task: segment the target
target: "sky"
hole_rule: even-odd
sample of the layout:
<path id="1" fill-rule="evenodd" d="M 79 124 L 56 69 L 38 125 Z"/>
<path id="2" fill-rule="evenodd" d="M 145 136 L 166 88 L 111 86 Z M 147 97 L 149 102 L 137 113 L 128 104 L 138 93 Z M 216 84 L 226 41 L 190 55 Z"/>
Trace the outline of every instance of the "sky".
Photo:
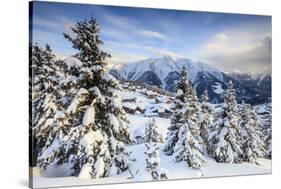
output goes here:
<path id="1" fill-rule="evenodd" d="M 159 9 L 136 8 L 82 4 L 60 3 L 36 2 L 33 4 L 32 29 L 32 43 L 38 42 L 41 45 L 48 43 L 59 58 L 64 58 L 72 55 L 76 52 L 71 46 L 70 42 L 64 39 L 62 33 L 71 33 L 70 27 L 74 25 L 77 21 L 82 21 L 90 18 L 93 14 L 96 18 L 100 26 L 100 36 L 104 43 L 102 47 L 106 52 L 110 53 L 112 57 L 108 60 L 110 64 L 124 63 L 128 63 L 153 57 L 170 56 L 175 59 L 180 58 L 187 58 L 197 62 L 203 62 L 211 65 L 225 72 L 260 73 L 271 73 L 271 28 L 271 16 L 248 15 L 204 12 L 186 11 Z"/>

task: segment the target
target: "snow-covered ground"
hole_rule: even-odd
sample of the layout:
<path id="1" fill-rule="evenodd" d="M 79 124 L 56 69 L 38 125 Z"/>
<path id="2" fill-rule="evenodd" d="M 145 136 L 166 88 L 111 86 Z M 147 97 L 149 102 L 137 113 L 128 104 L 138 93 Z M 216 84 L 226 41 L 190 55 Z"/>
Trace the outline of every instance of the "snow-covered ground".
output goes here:
<path id="1" fill-rule="evenodd" d="M 131 151 L 135 161 L 131 163 L 130 168 L 131 173 L 128 171 L 116 176 L 106 178 L 92 179 L 83 179 L 76 177 L 69 176 L 67 177 L 61 175 L 67 175 L 66 173 L 67 167 L 54 167 L 50 168 L 46 171 L 34 168 L 33 173 L 33 188 L 55 187 L 68 186 L 89 185 L 98 184 L 119 183 L 132 182 L 149 181 L 153 180 L 145 168 L 145 153 L 146 149 L 145 144 L 141 143 L 128 146 Z M 260 165 L 251 164 L 246 162 L 238 164 L 222 163 L 217 163 L 211 158 L 205 155 L 205 162 L 202 171 L 195 170 L 189 167 L 186 162 L 175 163 L 172 156 L 167 156 L 163 151 L 164 143 L 158 143 L 160 155 L 160 167 L 167 170 L 169 179 L 183 179 L 207 177 L 230 176 L 260 174 L 267 174 L 271 173 L 271 160 L 263 159 L 259 159 Z M 128 114 L 128 118 L 130 122 L 130 131 L 133 137 L 144 136 L 145 127 L 152 118 L 145 113 L 141 114 Z M 136 105 L 144 109 L 153 106 L 157 107 L 155 100 L 147 98 L 147 97 L 139 92 L 134 92 L 126 91 L 122 93 L 122 99 L 127 99 L 136 97 L 136 102 L 126 102 L 127 107 Z M 155 120 L 161 134 L 165 139 L 170 122 L 170 118 L 155 117 Z"/>
<path id="2" fill-rule="evenodd" d="M 231 176 L 245 175 L 260 174 L 271 174 L 271 160 L 260 159 L 260 166 L 254 164 L 246 163 L 237 164 L 223 163 L 217 163 L 212 159 L 208 157 L 205 157 L 206 161 L 203 167 L 203 171 L 202 172 L 195 170 L 191 168 L 184 162 L 175 163 L 172 157 L 164 154 L 162 150 L 163 148 L 163 144 L 158 144 L 160 147 L 160 159 L 161 157 L 160 167 L 168 170 L 169 175 L 169 179 L 184 179 L 208 177 Z M 107 178 L 91 179 L 81 179 L 77 177 L 47 177 L 45 174 L 45 177 L 39 175 L 45 173 L 41 171 L 34 167 L 34 171 L 33 184 L 34 188 L 54 187 L 67 186 L 89 185 L 98 184 L 121 183 L 131 182 L 152 181 L 151 177 L 145 169 L 145 157 L 144 152 L 146 149 L 143 143 L 136 145 L 130 146 L 130 151 L 131 149 L 133 155 L 137 160 L 131 164 L 130 170 L 134 174 L 134 178 L 131 178 L 131 174 L 127 171 L 117 176 Z"/>

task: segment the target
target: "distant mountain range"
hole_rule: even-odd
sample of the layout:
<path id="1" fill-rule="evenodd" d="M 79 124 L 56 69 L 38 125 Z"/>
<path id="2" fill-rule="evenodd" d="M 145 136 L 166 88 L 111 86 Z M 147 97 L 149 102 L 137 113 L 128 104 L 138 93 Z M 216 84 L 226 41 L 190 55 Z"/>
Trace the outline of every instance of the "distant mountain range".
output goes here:
<path id="1" fill-rule="evenodd" d="M 210 101 L 213 103 L 218 103 L 223 102 L 226 87 L 229 80 L 232 80 L 237 93 L 237 98 L 238 102 L 246 101 L 246 103 L 259 104 L 271 101 L 271 75 L 267 74 L 260 74 L 256 75 L 235 73 L 229 74 L 223 72 L 207 64 L 199 62 L 192 62 L 191 60 L 183 58 L 174 59 L 168 56 L 157 58 L 152 58 L 132 63 L 124 64 L 118 64 L 111 68 L 110 73 L 116 78 L 120 80 L 127 80 L 143 82 L 149 84 L 154 85 L 172 92 L 174 92 L 176 88 L 176 84 L 180 77 L 180 73 L 184 65 L 188 70 L 189 79 L 195 87 L 199 98 L 206 88 L 209 93 Z"/>

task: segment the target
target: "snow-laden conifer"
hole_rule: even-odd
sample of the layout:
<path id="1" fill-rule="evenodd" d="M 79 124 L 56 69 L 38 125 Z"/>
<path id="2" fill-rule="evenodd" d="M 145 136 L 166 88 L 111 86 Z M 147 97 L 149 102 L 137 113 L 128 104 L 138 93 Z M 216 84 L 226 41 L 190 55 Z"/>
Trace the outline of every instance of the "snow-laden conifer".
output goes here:
<path id="1" fill-rule="evenodd" d="M 31 76 L 31 85 L 32 83 L 31 92 L 31 105 L 32 111 L 31 124 L 33 136 L 33 141 L 35 145 L 34 153 L 41 153 L 42 149 L 45 145 L 49 134 L 52 129 L 53 124 L 55 115 L 61 110 L 61 106 L 58 100 L 61 96 L 59 88 L 59 81 L 64 79 L 61 71 L 59 68 L 60 64 L 60 60 L 56 60 L 50 46 L 46 44 L 45 48 L 41 48 L 36 42 L 32 47 L 31 62 L 32 71 Z M 38 157 L 34 157 L 35 159 Z"/>
<path id="2" fill-rule="evenodd" d="M 242 161 L 241 160 L 242 153 L 241 148 L 240 134 L 239 127 L 239 120 L 237 104 L 235 97 L 235 90 L 233 89 L 233 85 L 232 81 L 229 81 L 222 109 L 212 126 L 212 130 L 208 138 L 208 148 L 209 154 L 218 162 L 234 163 Z"/>
<path id="3" fill-rule="evenodd" d="M 165 169 L 160 167 L 160 161 L 159 148 L 157 145 L 157 143 L 151 141 L 147 141 L 149 142 L 145 143 L 146 149 L 146 151 L 144 152 L 146 156 L 145 161 L 146 159 L 146 169 L 149 173 L 154 181 L 160 180 L 164 180 L 168 179 L 168 171 Z"/>
<path id="4" fill-rule="evenodd" d="M 259 118 L 257 114 L 251 107 L 249 104 L 243 104 L 242 108 L 241 123 L 242 145 L 243 156 L 243 160 L 252 163 L 259 164 L 257 160 L 260 158 L 264 157 L 265 153 L 264 143 L 263 142 L 258 134 L 258 130 L 257 130 L 261 123 Z"/>
<path id="5" fill-rule="evenodd" d="M 146 169 L 151 175 L 153 180 L 159 180 L 160 178 L 160 162 L 159 151 L 159 147 L 157 147 L 157 143 L 149 142 L 147 143 L 145 143 L 146 149 L 145 156 L 146 154 Z"/>
<path id="6" fill-rule="evenodd" d="M 66 78 L 69 78 L 62 83 L 66 90 L 72 92 L 64 97 L 65 107 L 56 118 L 53 127 L 52 134 L 48 136 L 47 143 L 44 148 L 44 152 L 40 156 L 38 161 L 40 166 L 47 169 L 50 164 L 61 165 L 67 165 L 69 168 L 67 175 L 74 175 L 85 178 L 92 178 L 105 177 L 117 174 L 128 169 L 130 159 L 130 152 L 127 151 L 125 145 L 132 142 L 128 129 L 128 122 L 126 115 L 121 105 L 121 100 L 119 96 L 121 89 L 118 83 L 105 69 L 106 63 L 105 59 L 111 56 L 99 48 L 103 43 L 99 37 L 100 31 L 99 26 L 95 18 L 91 18 L 90 20 L 80 21 L 75 24 L 71 29 L 73 34 L 64 34 L 64 37 L 71 42 L 74 49 L 79 51 L 74 55 L 81 63 L 69 67 Z M 73 82 L 67 82 L 71 78 L 75 78 Z"/>
<path id="7" fill-rule="evenodd" d="M 200 169 L 204 160 L 202 153 L 202 149 L 199 143 L 200 139 L 200 132 L 198 123 L 199 105 L 196 95 L 195 91 L 189 82 L 187 72 L 184 66 L 181 75 L 181 79 L 178 84 L 178 89 L 177 94 L 174 101 L 173 114 L 171 119 L 171 123 L 168 134 L 166 144 L 164 151 L 169 155 L 173 155 L 175 161 L 186 161 L 189 166 L 195 169 Z"/>
<path id="8" fill-rule="evenodd" d="M 152 118 L 148 123 L 145 129 L 145 142 L 149 143 L 147 142 L 151 142 L 150 141 L 158 143 L 156 142 L 163 143 L 164 141 L 164 139 L 162 135 L 159 130 L 158 125 L 155 118 Z"/>
<path id="9" fill-rule="evenodd" d="M 210 134 L 211 125 L 213 124 L 213 117 L 214 111 L 212 106 L 208 101 L 208 92 L 209 91 L 205 90 L 201 97 L 201 107 L 199 117 L 200 132 L 200 136 L 201 136 L 204 148 L 205 149 L 207 148 L 208 138 L 208 137 Z"/>
<path id="10" fill-rule="evenodd" d="M 266 154 L 265 157 L 271 159 L 272 153 L 272 116 L 271 118 L 272 112 L 272 108 L 271 103 L 267 103 L 269 104 L 265 104 L 263 109 L 264 109 L 262 114 L 258 116 L 262 117 L 261 118 L 261 123 L 258 129 L 260 137 L 264 143 L 265 145 Z"/>

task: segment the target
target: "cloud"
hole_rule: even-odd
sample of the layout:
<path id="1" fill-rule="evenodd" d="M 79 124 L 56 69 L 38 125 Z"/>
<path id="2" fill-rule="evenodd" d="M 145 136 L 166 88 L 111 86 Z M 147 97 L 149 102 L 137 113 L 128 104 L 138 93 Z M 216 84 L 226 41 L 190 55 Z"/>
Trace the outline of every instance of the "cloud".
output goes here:
<path id="1" fill-rule="evenodd" d="M 168 38 L 169 37 L 165 35 L 160 33 L 161 32 L 146 30 L 141 30 L 137 32 L 137 34 L 143 37 L 152 38 L 163 40 L 167 40 Z"/>
<path id="2" fill-rule="evenodd" d="M 201 50 L 201 55 L 203 60 L 227 72 L 231 72 L 235 71 L 240 72 L 249 72 L 256 73 L 271 72 L 271 62 L 272 58 L 271 51 L 271 35 L 269 34 L 265 35 L 261 38 L 256 38 L 254 41 L 252 37 L 247 40 L 236 33 L 230 36 L 229 34 L 220 33 L 215 35 L 208 43 L 204 44 Z"/>
<path id="3" fill-rule="evenodd" d="M 216 40 L 221 41 L 225 41 L 229 39 L 229 38 L 226 34 L 222 33 L 218 33 L 220 34 L 216 34 L 214 37 Z"/>
<path id="4" fill-rule="evenodd" d="M 130 19 L 130 18 L 118 15 L 114 15 L 109 13 L 109 12 L 104 11 L 103 14 L 103 19 L 105 19 L 108 24 L 109 22 L 110 26 L 111 26 L 119 28 L 127 29 L 132 30 L 136 29 L 137 27 L 136 28 L 137 22 L 136 24 L 135 20 Z"/>
<path id="5" fill-rule="evenodd" d="M 104 43 L 107 48 L 114 49 L 121 49 L 125 48 L 132 49 L 142 48 L 144 47 L 135 43 L 125 42 L 120 42 L 109 40 L 105 40 Z"/>
<path id="6" fill-rule="evenodd" d="M 65 17 L 61 15 L 58 15 L 56 18 L 56 20 L 51 20 L 43 19 L 38 17 L 34 17 L 33 24 L 37 26 L 46 28 L 55 30 L 56 31 L 62 32 L 66 32 L 70 33 L 71 32 L 70 27 L 74 25 L 74 23 Z"/>
<path id="7" fill-rule="evenodd" d="M 147 46 L 146 49 L 154 54 L 154 55 L 159 56 L 169 56 L 173 58 L 179 58 L 183 57 L 183 56 L 175 52 L 163 49 L 153 47 L 149 46 Z"/>
<path id="8" fill-rule="evenodd" d="M 128 31 L 132 36 L 132 34 L 137 36 L 138 37 L 154 39 L 167 40 L 168 40 L 168 36 L 165 35 L 157 31 L 150 30 L 146 29 L 143 29 L 144 25 L 138 20 L 127 17 L 122 16 L 113 14 L 105 10 L 99 10 L 101 11 L 103 15 L 103 19 L 111 26 L 109 27 L 104 27 L 103 31 L 107 33 L 107 34 L 111 34 L 115 36 L 123 33 L 126 36 L 128 36 Z"/>
<path id="9" fill-rule="evenodd" d="M 111 55 L 111 58 L 108 58 L 107 60 L 109 64 L 108 66 L 109 68 L 115 65 L 116 64 L 122 64 L 134 62 L 145 59 L 146 57 L 136 53 L 126 53 L 118 52 L 112 49 L 110 50 L 108 50 Z"/>
<path id="10" fill-rule="evenodd" d="M 61 24 L 57 22 L 49 21 L 51 20 L 42 19 L 38 17 L 34 17 L 33 22 L 33 24 L 38 26 L 50 28 L 56 28 L 54 29 L 61 28 Z"/>

